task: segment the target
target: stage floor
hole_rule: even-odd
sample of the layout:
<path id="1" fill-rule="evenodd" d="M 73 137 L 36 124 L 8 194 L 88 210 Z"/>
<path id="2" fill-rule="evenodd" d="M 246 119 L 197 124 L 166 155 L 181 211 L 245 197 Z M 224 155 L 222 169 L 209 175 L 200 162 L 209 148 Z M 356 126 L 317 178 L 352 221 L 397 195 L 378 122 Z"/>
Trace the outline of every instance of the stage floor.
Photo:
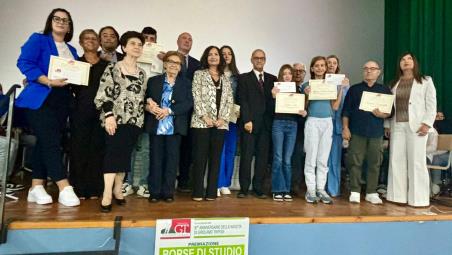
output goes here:
<path id="1" fill-rule="evenodd" d="M 234 191 L 232 195 L 219 197 L 216 201 L 206 201 L 198 202 L 192 201 L 189 194 L 178 193 L 173 203 L 160 202 L 156 203 L 149 203 L 147 199 L 133 195 L 126 197 L 127 203 L 124 207 L 113 204 L 113 209 L 111 213 L 101 213 L 99 209 L 100 200 L 82 200 L 80 207 L 65 207 L 56 202 L 50 205 L 40 205 L 26 202 L 26 191 L 18 192 L 19 200 L 15 201 L 7 200 L 5 218 L 11 221 L 9 228 L 14 229 L 78 228 L 112 227 L 115 216 L 123 216 L 123 227 L 154 227 L 156 219 L 173 218 L 239 217 L 250 217 L 251 224 L 283 224 L 306 223 L 344 223 L 377 222 L 427 221 L 452 220 L 452 208 L 435 204 L 427 208 L 414 208 L 395 204 L 384 201 L 384 205 L 373 205 L 362 200 L 360 204 L 349 204 L 348 198 L 335 198 L 333 205 L 306 203 L 303 197 L 294 197 L 294 202 L 275 202 L 270 197 L 266 199 L 260 199 L 250 196 L 244 199 L 238 199 Z M 53 197 L 57 202 L 56 192 Z"/>

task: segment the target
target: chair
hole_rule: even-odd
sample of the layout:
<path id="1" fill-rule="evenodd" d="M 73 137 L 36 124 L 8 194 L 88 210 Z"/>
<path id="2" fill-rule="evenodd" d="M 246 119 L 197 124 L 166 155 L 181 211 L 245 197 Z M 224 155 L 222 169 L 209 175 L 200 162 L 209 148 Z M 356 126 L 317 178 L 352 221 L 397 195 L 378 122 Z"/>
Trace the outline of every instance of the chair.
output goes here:
<path id="1" fill-rule="evenodd" d="M 448 161 L 446 166 L 432 165 L 427 165 L 427 167 L 431 172 L 432 170 L 439 171 L 444 171 L 448 170 L 451 166 L 452 158 L 452 152 L 451 154 L 452 148 L 452 134 L 442 134 L 438 135 L 438 141 L 437 150 L 446 151 L 449 153 Z M 442 182 L 445 183 L 445 181 L 443 178 Z"/>

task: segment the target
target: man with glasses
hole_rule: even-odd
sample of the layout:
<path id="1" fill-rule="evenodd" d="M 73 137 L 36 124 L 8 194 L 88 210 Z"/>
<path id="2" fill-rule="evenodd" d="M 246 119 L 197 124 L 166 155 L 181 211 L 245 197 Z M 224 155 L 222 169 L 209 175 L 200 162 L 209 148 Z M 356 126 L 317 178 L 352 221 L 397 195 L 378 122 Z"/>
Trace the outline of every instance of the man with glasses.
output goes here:
<path id="1" fill-rule="evenodd" d="M 256 197 L 261 198 L 267 198 L 263 191 L 263 182 L 268 163 L 269 146 L 271 137 L 271 130 L 273 119 L 274 109 L 271 91 L 277 79 L 274 75 L 264 72 L 264 66 L 266 62 L 266 56 L 264 50 L 257 49 L 252 52 L 251 61 L 253 67 L 252 71 L 239 76 L 237 91 L 240 107 L 240 115 L 241 119 L 239 125 L 241 128 L 241 154 L 239 175 L 240 191 L 237 198 L 246 198 L 251 182 L 251 164 L 253 156 L 255 155 L 255 161 L 254 176 L 252 180 L 253 189 Z"/>
<path id="2" fill-rule="evenodd" d="M 296 142 L 293 154 L 292 155 L 292 176 L 291 193 L 294 195 L 298 195 L 303 178 L 305 153 L 304 152 L 304 129 L 306 118 L 299 115 L 298 121 Z M 293 80 L 295 82 L 298 89 L 301 89 L 306 73 L 306 68 L 305 64 L 301 63 L 294 63 L 292 66 L 294 71 Z"/>
<path id="3" fill-rule="evenodd" d="M 99 34 L 101 50 L 98 53 L 101 58 L 107 61 L 115 63 L 122 60 L 124 55 L 117 51 L 116 50 L 119 44 L 119 33 L 111 26 L 107 26 L 100 29 Z"/>
<path id="4" fill-rule="evenodd" d="M 387 86 L 377 83 L 381 71 L 377 62 L 373 61 L 368 61 L 363 67 L 363 73 L 364 81 L 355 85 L 351 86 L 345 99 L 342 115 L 343 127 L 343 139 L 349 141 L 349 145 L 346 163 L 350 176 L 350 182 L 351 194 L 348 200 L 352 203 L 360 203 L 361 181 L 364 159 L 367 163 L 367 168 L 366 195 L 365 200 L 373 204 L 382 204 L 382 200 L 380 199 L 376 190 L 378 183 L 379 174 L 382 157 L 382 147 L 384 131 L 384 119 L 390 117 L 390 114 L 380 112 L 379 109 L 375 109 L 371 112 L 365 111 L 359 109 L 363 92 L 368 92 L 386 94 L 392 94 L 391 90 Z"/>

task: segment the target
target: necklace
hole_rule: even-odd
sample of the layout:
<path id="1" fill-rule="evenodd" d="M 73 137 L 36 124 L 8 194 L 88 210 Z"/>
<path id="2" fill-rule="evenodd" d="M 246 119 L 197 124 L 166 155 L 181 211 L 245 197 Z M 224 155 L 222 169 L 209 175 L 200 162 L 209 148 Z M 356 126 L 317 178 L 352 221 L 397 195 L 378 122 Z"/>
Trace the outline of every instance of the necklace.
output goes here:
<path id="1" fill-rule="evenodd" d="M 138 70 L 136 63 L 132 68 L 133 68 L 133 71 L 130 71 L 130 70 L 124 62 L 122 62 L 121 65 L 125 70 L 128 74 L 137 74 Z"/>

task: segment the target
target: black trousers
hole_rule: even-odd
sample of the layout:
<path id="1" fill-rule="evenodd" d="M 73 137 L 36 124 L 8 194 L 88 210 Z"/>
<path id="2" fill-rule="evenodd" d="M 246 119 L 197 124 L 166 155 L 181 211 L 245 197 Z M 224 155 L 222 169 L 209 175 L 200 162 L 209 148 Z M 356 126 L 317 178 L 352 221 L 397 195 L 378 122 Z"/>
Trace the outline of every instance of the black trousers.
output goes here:
<path id="1" fill-rule="evenodd" d="M 67 123 L 69 112 L 69 106 L 63 104 L 58 107 L 52 107 L 46 101 L 40 108 L 35 110 L 29 109 L 26 110 L 26 117 L 29 124 L 37 138 L 37 141 L 33 151 L 32 168 L 33 168 L 32 177 L 34 179 L 46 180 L 48 176 L 55 182 L 62 180 L 67 178 L 67 173 L 63 165 L 63 158 L 62 139 Z"/>
<path id="2" fill-rule="evenodd" d="M 194 128 L 192 131 L 194 141 L 193 174 L 193 191 L 192 196 L 198 198 L 204 197 L 204 179 L 207 162 L 207 160 L 209 164 L 207 180 L 206 198 L 217 198 L 218 177 L 222 151 L 226 130 L 213 128 Z"/>
<path id="3" fill-rule="evenodd" d="M 301 121 L 298 124 L 296 142 L 293 154 L 292 155 L 292 184 L 291 190 L 298 190 L 303 182 L 304 176 L 305 153 L 304 150 L 304 132 L 305 120 Z"/>
<path id="4" fill-rule="evenodd" d="M 269 146 L 271 138 L 271 132 L 268 130 L 263 128 L 257 132 L 251 134 L 246 131 L 242 129 L 241 138 L 241 153 L 239 175 L 240 190 L 244 193 L 248 192 L 251 182 L 251 164 L 254 155 L 255 157 L 255 161 L 254 176 L 252 180 L 253 190 L 257 192 L 263 192 L 263 183 L 268 164 Z"/>
<path id="5" fill-rule="evenodd" d="M 71 150 L 70 154 L 71 158 L 70 163 L 69 180 L 77 195 L 85 197 L 99 196 L 102 194 L 104 185 L 103 182 L 103 173 L 102 168 L 105 150 L 105 139 L 104 130 L 100 124 L 99 113 L 96 111 L 91 112 L 83 111 L 83 109 L 75 109 L 71 115 Z"/>
<path id="6" fill-rule="evenodd" d="M 193 155 L 193 143 L 192 130 L 189 128 L 186 136 L 181 136 L 180 154 L 179 169 L 179 174 L 177 178 L 178 182 L 178 187 L 187 188 L 189 187 L 190 183 L 190 171 L 193 160 L 192 161 Z"/>
<path id="7" fill-rule="evenodd" d="M 179 163 L 179 155 L 181 136 L 179 135 L 150 135 L 150 166 L 148 178 L 148 184 L 151 198 L 173 198 L 175 184 L 177 171 L 177 167 Z"/>

